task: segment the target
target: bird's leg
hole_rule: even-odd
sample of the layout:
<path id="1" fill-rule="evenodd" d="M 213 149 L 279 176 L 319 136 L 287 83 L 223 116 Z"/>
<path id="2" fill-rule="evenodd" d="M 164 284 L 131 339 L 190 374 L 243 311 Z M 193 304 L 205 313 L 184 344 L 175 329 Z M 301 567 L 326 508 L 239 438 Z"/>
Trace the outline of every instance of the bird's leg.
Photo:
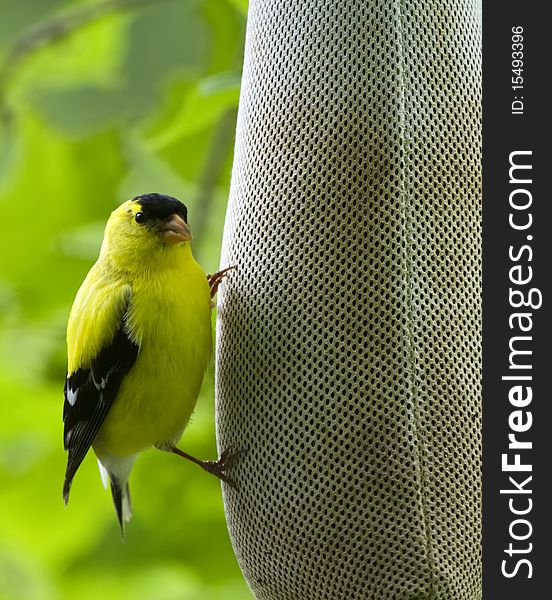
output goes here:
<path id="1" fill-rule="evenodd" d="M 203 461 L 185 452 L 173 445 L 169 445 L 165 446 L 158 446 L 159 449 L 171 452 L 196 464 L 206 471 L 214 475 L 235 489 L 235 484 L 229 476 L 228 471 L 234 463 L 236 456 L 228 449 L 222 452 L 220 458 L 216 461 Z"/>
<path id="2" fill-rule="evenodd" d="M 211 299 L 215 296 L 218 290 L 220 284 L 229 271 L 235 269 L 235 266 L 232 266 L 217 272 L 212 275 L 207 275 L 207 277 L 211 292 Z"/>

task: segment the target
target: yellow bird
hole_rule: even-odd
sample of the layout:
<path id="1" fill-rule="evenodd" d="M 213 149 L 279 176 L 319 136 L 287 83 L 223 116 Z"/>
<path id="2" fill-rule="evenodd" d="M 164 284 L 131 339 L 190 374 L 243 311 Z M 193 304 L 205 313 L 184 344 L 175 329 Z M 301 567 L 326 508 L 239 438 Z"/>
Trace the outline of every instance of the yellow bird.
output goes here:
<path id="1" fill-rule="evenodd" d="M 195 406 L 212 348 L 210 312 L 212 299 L 228 269 L 207 277 L 193 257 L 190 245 L 191 236 L 185 204 L 169 196 L 153 193 L 135 197 L 114 210 L 107 223 L 99 257 L 78 291 L 70 315 L 67 328 L 68 370 L 64 393 L 64 447 L 69 452 L 62 497 L 67 505 L 72 479 L 91 446 L 97 456 L 104 485 L 109 481 L 121 531 L 131 516 L 131 509 L 128 480 L 133 464 L 140 452 L 153 446 L 179 455 L 198 464 L 224 481 L 230 482 L 228 475 L 232 457 L 229 452 L 224 452 L 218 461 L 201 461 L 176 448 Z"/>

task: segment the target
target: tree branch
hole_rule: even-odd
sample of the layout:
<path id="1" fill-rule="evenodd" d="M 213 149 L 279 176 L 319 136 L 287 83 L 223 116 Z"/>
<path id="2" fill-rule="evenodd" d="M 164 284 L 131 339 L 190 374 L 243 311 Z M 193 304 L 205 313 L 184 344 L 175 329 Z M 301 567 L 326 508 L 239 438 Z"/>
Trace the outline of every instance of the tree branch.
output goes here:
<path id="1" fill-rule="evenodd" d="M 143 5 L 161 2 L 166 0 L 104 0 L 95 4 L 83 6 L 68 12 L 57 15 L 25 31 L 17 38 L 8 51 L 0 68 L 0 119 L 7 124 L 11 119 L 11 112 L 6 101 L 7 88 L 12 77 L 22 63 L 32 55 L 45 46 L 56 42 L 68 36 L 80 28 L 116 11 L 128 10 Z"/>

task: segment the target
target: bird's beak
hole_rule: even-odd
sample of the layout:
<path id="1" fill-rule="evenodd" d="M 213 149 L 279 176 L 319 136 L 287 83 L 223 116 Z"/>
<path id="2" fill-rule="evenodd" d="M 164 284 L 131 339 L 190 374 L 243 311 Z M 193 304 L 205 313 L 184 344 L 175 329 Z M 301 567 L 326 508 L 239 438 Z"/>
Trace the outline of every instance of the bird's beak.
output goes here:
<path id="1" fill-rule="evenodd" d="M 164 221 L 160 228 L 159 232 L 166 241 L 174 244 L 192 240 L 192 235 L 189 226 L 180 215 L 174 214 L 166 221 Z"/>

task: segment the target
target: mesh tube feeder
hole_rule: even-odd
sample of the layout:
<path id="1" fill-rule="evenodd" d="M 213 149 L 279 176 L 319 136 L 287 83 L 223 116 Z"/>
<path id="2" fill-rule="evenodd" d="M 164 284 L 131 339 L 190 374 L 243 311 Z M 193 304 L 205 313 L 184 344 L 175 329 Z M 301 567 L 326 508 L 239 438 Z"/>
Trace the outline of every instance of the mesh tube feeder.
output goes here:
<path id="1" fill-rule="evenodd" d="M 225 228 L 221 266 L 237 266 L 220 291 L 216 367 L 217 434 L 219 449 L 243 449 L 232 472 L 238 489 L 223 488 L 229 535 L 242 570 L 257 600 L 472 600 L 481 599 L 481 125 L 480 2 L 465 0 L 251 0 L 230 197 Z"/>

